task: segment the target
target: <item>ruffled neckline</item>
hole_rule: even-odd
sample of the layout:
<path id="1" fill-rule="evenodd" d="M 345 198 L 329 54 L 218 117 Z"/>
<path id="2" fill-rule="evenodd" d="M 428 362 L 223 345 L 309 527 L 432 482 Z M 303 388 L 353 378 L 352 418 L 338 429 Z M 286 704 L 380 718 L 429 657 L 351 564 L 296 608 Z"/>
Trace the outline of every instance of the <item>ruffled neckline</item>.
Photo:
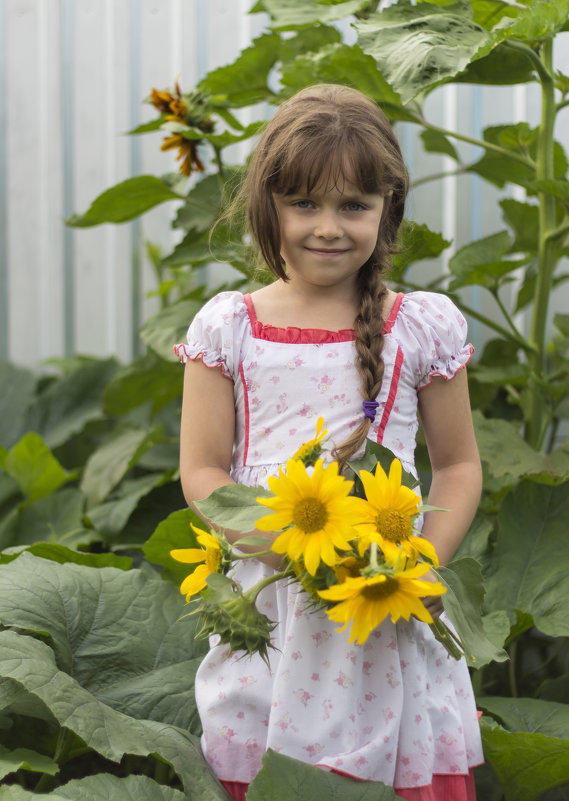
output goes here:
<path id="1" fill-rule="evenodd" d="M 247 309 L 253 337 L 262 340 L 288 344 L 325 344 L 351 341 L 355 340 L 355 332 L 352 328 L 335 331 L 313 328 L 301 328 L 293 326 L 281 327 L 262 322 L 257 319 L 253 301 L 250 294 L 244 294 L 243 298 Z M 398 293 L 393 306 L 383 328 L 383 334 L 389 334 L 398 315 L 401 304 L 404 297 L 404 293 Z"/>

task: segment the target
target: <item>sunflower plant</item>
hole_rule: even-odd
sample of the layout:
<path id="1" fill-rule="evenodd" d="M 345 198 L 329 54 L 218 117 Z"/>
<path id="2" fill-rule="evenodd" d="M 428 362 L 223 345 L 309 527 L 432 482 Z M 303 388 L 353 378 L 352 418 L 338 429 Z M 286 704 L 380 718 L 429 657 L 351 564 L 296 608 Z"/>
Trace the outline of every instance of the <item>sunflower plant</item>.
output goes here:
<path id="1" fill-rule="evenodd" d="M 223 487 L 197 506 L 213 524 L 208 532 L 192 526 L 199 546 L 170 551 L 175 560 L 195 566 L 179 587 L 192 607 L 190 615 L 200 615 L 202 636 L 215 634 L 234 651 L 260 654 L 267 664 L 272 632 L 276 624 L 258 610 L 255 602 L 263 588 L 277 581 L 291 582 L 308 595 L 313 606 L 324 610 L 331 621 L 340 624 L 339 632 L 350 628 L 349 641 L 361 645 L 388 616 L 394 623 L 412 616 L 429 625 L 452 657 L 457 659 L 466 654 L 472 665 L 477 657 L 466 650 L 460 636 L 440 619 L 434 620 L 422 600 L 427 596 L 444 595 L 450 585 L 456 597 L 456 586 L 440 579 L 438 558 L 433 545 L 421 536 L 417 526 L 420 515 L 433 507 L 422 504 L 414 478 L 403 471 L 401 462 L 383 447 L 380 462 L 376 446 L 370 446 L 362 463 L 352 465 L 353 479 L 340 474 L 337 462 L 324 463 L 326 431 L 323 418 L 319 418 L 314 438 L 303 444 L 277 475 L 268 478 L 268 491 L 237 485 Z M 276 554 L 283 556 L 282 568 L 244 591 L 232 576 L 238 561 Z M 270 537 L 250 533 L 230 545 L 224 533 L 225 528 L 271 533 Z M 436 581 L 426 579 L 426 574 L 433 571 Z M 235 515 L 239 507 L 246 514 Z"/>

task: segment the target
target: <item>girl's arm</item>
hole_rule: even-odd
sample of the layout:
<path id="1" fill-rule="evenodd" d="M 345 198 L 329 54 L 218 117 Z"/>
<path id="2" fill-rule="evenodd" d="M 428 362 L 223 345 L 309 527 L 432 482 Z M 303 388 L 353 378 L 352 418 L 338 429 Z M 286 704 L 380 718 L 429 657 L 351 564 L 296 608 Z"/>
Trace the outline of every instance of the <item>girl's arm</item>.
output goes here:
<path id="1" fill-rule="evenodd" d="M 208 523 L 203 516 L 195 507 L 195 502 L 208 497 L 215 489 L 234 482 L 230 475 L 235 429 L 235 415 L 233 382 L 224 376 L 220 367 L 208 368 L 199 360 L 186 362 L 184 380 L 180 440 L 180 471 L 182 488 L 188 505 Z M 283 558 L 275 553 L 262 559 L 277 570 Z M 246 535 L 238 531 L 224 530 L 229 541 L 233 542 Z M 276 535 L 256 531 L 251 532 L 268 539 L 274 539 Z M 259 546 L 249 548 L 240 545 L 242 551 L 256 552 L 260 550 Z"/>
<path id="2" fill-rule="evenodd" d="M 432 468 L 432 481 L 427 503 L 449 511 L 426 512 L 422 534 L 434 544 L 441 566 L 449 562 L 467 532 L 479 504 L 482 486 L 482 471 L 473 426 L 468 390 L 466 368 L 460 370 L 452 380 L 437 377 L 433 378 L 432 383 L 419 392 L 419 410 Z M 437 611 L 436 598 L 426 601 L 427 608 L 433 607 Z"/>

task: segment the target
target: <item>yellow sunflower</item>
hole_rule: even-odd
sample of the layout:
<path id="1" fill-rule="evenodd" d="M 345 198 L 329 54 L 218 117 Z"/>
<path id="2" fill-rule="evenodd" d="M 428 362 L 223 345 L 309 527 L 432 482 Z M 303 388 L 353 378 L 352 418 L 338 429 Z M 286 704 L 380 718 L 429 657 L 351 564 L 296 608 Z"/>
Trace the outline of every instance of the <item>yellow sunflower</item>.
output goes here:
<path id="1" fill-rule="evenodd" d="M 291 561 L 298 561 L 302 555 L 307 572 L 314 575 L 321 561 L 330 566 L 337 562 L 336 548 L 350 550 L 349 540 L 355 536 L 351 521 L 356 510 L 358 498 L 347 497 L 354 483 L 338 475 L 338 465 L 335 461 L 325 468 L 322 460 L 317 461 L 310 476 L 301 461 L 292 459 L 287 462 L 286 472 L 280 467 L 279 477 L 273 476 L 268 479 L 269 487 L 276 497 L 268 498 L 258 498 L 258 502 L 270 508 L 273 513 L 259 519 L 255 525 L 262 531 L 282 531 L 271 547 L 277 553 L 286 554 Z"/>
<path id="2" fill-rule="evenodd" d="M 408 570 L 389 574 L 381 573 L 368 577 L 347 578 L 341 583 L 318 593 L 324 600 L 337 602 L 335 606 L 327 610 L 328 617 L 335 622 L 342 623 L 341 632 L 352 622 L 349 643 L 357 639 L 358 644 L 364 644 L 371 632 L 390 614 L 393 624 L 401 617 L 408 620 L 413 613 L 418 619 L 431 624 L 433 619 L 420 599 L 426 595 L 442 595 L 446 590 L 440 582 L 430 582 L 419 579 L 430 569 L 428 564 L 422 563 Z"/>
<path id="3" fill-rule="evenodd" d="M 181 162 L 179 169 L 180 172 L 187 177 L 194 171 L 204 172 L 205 168 L 199 157 L 197 147 L 199 140 L 192 140 L 184 138 L 180 133 L 174 133 L 164 139 L 160 150 L 165 151 L 177 148 L 178 152 L 176 160 Z"/>
<path id="4" fill-rule="evenodd" d="M 314 465 L 321 454 L 323 449 L 321 444 L 328 432 L 324 427 L 324 417 L 319 417 L 317 421 L 315 437 L 301 445 L 292 458 L 301 461 L 308 466 Z"/>
<path id="5" fill-rule="evenodd" d="M 170 555 L 177 561 L 190 564 L 204 562 L 185 578 L 180 587 L 180 591 L 184 594 L 189 602 L 190 597 L 202 591 L 207 586 L 207 577 L 212 573 L 217 572 L 222 558 L 222 551 L 219 541 L 211 534 L 197 528 L 191 523 L 192 528 L 197 535 L 197 540 L 204 548 L 197 548 L 175 549 L 170 551 Z"/>
<path id="6" fill-rule="evenodd" d="M 358 544 L 360 555 L 373 543 L 377 543 L 384 554 L 386 561 L 391 564 L 395 564 L 402 553 L 414 564 L 420 553 L 428 558 L 434 566 L 438 566 L 438 559 L 433 545 L 426 539 L 413 534 L 413 519 L 420 511 L 420 498 L 413 490 L 401 484 L 402 470 L 401 462 L 395 458 L 390 465 L 389 477 L 378 462 L 375 475 L 363 469 L 360 474 L 367 500 L 361 503 L 355 525 L 359 535 Z"/>

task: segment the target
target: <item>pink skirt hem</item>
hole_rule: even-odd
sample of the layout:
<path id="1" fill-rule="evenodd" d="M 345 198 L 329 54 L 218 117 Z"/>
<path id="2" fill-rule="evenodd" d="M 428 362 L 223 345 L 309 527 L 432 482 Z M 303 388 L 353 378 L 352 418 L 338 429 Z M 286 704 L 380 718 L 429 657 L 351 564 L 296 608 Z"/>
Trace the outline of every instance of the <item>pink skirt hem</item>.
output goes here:
<path id="1" fill-rule="evenodd" d="M 472 768 L 468 774 L 433 774 L 432 785 L 409 788 L 394 788 L 397 795 L 406 801 L 476 801 L 475 783 Z M 235 801 L 246 801 L 246 794 L 249 784 L 245 782 L 220 780 L 223 786 Z"/>

